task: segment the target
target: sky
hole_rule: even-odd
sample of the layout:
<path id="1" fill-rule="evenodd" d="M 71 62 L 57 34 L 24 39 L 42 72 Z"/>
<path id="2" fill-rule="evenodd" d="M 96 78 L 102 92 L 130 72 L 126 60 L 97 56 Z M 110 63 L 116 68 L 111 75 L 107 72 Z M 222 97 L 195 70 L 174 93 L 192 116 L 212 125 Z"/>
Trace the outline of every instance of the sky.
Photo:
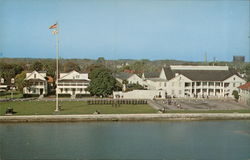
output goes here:
<path id="1" fill-rule="evenodd" d="M 232 61 L 232 55 L 238 55 L 245 56 L 248 61 L 250 50 L 249 34 L 250 36 L 250 1 L 246 0 L 136 0 L 0 0 L 0 57 L 56 58 L 56 38 L 47 27 L 58 22 L 59 28 L 59 53 L 61 58 L 81 58 L 96 59 L 101 56 L 107 59 L 147 59 L 151 60 L 166 59 L 170 59 L 192 61 L 204 61 L 206 53 L 208 61 L 213 61 L 214 57 L 219 61 Z"/>

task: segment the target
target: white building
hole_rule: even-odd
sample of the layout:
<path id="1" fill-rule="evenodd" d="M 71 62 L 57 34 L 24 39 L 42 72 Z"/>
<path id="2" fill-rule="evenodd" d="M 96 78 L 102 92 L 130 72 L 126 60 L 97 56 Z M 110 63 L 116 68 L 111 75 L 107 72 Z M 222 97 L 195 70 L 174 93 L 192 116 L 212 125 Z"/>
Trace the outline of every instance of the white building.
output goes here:
<path id="1" fill-rule="evenodd" d="M 142 84 L 143 82 L 143 81 L 138 75 L 130 73 L 122 72 L 115 74 L 115 76 L 116 80 L 122 84 L 123 84 L 123 81 L 127 81 L 129 85 L 130 84 Z"/>
<path id="2" fill-rule="evenodd" d="M 0 92 L 7 91 L 8 89 L 8 85 L 6 83 L 5 79 L 0 77 Z"/>
<path id="3" fill-rule="evenodd" d="M 58 79 L 58 83 L 57 88 L 58 94 L 69 94 L 74 97 L 78 94 L 85 95 L 83 94 L 88 94 L 90 93 L 86 91 L 86 89 L 89 85 L 90 80 L 88 78 L 88 73 L 81 73 L 74 71 L 72 71 L 68 73 L 60 73 L 60 78 Z"/>
<path id="4" fill-rule="evenodd" d="M 165 96 L 165 91 L 159 90 L 132 90 L 134 91 L 125 92 L 119 91 L 113 92 L 113 95 L 114 99 L 163 99 L 167 98 Z"/>
<path id="5" fill-rule="evenodd" d="M 23 93 L 25 94 L 32 95 L 46 95 L 48 93 L 48 89 L 46 77 L 46 72 L 42 72 L 32 71 L 34 72 L 30 72 L 26 73 L 26 78 L 24 79 L 27 83 L 26 87 L 23 88 Z"/>
<path id="6" fill-rule="evenodd" d="M 167 95 L 173 97 L 232 97 L 233 90 L 238 90 L 237 87 L 247 82 L 242 78 L 233 70 L 232 70 L 227 66 L 190 66 L 176 65 L 178 66 L 173 66 L 162 68 L 161 72 L 158 77 L 148 78 L 143 77 L 147 81 L 148 89 L 165 90 Z"/>
<path id="7" fill-rule="evenodd" d="M 238 87 L 239 89 L 239 102 L 243 103 L 244 104 L 250 105 L 250 82 L 248 82 Z"/>

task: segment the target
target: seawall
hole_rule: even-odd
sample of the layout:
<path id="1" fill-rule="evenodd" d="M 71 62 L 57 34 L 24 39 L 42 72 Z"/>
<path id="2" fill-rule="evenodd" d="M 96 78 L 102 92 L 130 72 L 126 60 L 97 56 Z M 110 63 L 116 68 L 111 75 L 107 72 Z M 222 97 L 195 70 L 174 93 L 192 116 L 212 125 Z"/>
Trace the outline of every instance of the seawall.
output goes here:
<path id="1" fill-rule="evenodd" d="M 41 115 L 19 116 L 0 116 L 0 123 L 9 122 L 71 122 L 92 121 L 145 121 L 166 120 L 231 120 L 250 119 L 250 113 L 167 113 L 165 114 L 110 114 L 88 115 Z"/>

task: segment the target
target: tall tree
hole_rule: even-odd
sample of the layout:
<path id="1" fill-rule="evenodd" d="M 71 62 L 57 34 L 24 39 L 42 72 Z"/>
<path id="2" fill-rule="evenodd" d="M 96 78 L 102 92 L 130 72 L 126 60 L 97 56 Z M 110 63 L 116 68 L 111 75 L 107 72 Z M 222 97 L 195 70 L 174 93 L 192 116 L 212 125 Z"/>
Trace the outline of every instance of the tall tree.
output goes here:
<path id="1" fill-rule="evenodd" d="M 56 65 L 56 63 L 54 62 L 46 62 L 44 65 L 44 71 L 46 71 L 48 76 L 55 77 Z"/>
<path id="2" fill-rule="evenodd" d="M 70 62 L 66 62 L 64 65 L 64 72 L 69 72 L 73 70 L 78 71 L 80 71 L 80 69 L 79 65 L 73 62 L 69 61 Z"/>
<path id="3" fill-rule="evenodd" d="M 0 77 L 5 79 L 5 83 L 10 84 L 11 78 L 14 78 L 15 76 L 15 68 L 14 70 L 13 65 L 5 63 L 2 63 L 0 66 Z"/>
<path id="4" fill-rule="evenodd" d="M 96 62 L 98 63 L 96 64 L 103 65 L 105 66 L 105 61 L 104 57 L 99 57 Z"/>
<path id="5" fill-rule="evenodd" d="M 24 80 L 26 76 L 26 72 L 23 71 L 22 73 L 16 75 L 15 80 L 15 85 L 18 89 L 21 93 L 22 92 L 24 87 L 26 86 L 26 82 Z"/>
<path id="6" fill-rule="evenodd" d="M 116 81 L 112 74 L 108 69 L 104 68 L 95 68 L 89 73 L 89 77 L 91 81 L 90 80 L 90 85 L 88 88 L 88 90 L 91 94 L 92 95 L 102 96 L 105 97 L 112 94 L 113 92 L 116 88 Z"/>
<path id="7" fill-rule="evenodd" d="M 32 70 L 41 71 L 43 70 L 43 64 L 41 62 L 37 61 L 36 62 L 32 64 L 31 68 Z"/>
<path id="8" fill-rule="evenodd" d="M 250 63 L 248 63 L 245 68 L 246 76 L 247 81 L 250 81 Z"/>

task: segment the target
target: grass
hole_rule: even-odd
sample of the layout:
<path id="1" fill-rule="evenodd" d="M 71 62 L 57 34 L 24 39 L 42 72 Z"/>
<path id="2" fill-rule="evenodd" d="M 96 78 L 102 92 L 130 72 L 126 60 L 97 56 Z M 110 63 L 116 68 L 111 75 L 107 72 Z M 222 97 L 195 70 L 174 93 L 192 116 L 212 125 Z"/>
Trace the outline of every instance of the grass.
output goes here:
<path id="1" fill-rule="evenodd" d="M 66 101 L 62 102 L 59 102 L 63 109 L 58 113 L 62 115 L 75 114 L 92 114 L 97 110 L 102 114 L 128 114 L 149 113 L 158 113 L 148 105 L 122 105 L 118 107 L 113 107 L 110 105 L 87 105 L 86 102 L 82 101 Z M 16 115 L 50 115 L 54 114 L 55 106 L 55 102 L 49 101 L 25 101 L 21 102 L 13 101 L 11 102 L 0 102 L 0 115 L 4 115 L 7 108 L 9 107 L 13 108 L 16 113 L 17 111 Z M 246 110 L 167 110 L 167 113 L 237 113 L 250 113 L 250 112 L 249 108 L 248 110 L 244 109 Z"/>
<path id="2" fill-rule="evenodd" d="M 62 110 L 58 113 L 62 115 L 75 114 L 92 114 L 97 110 L 102 114 L 128 114 L 149 113 L 156 113 L 156 111 L 149 106 L 147 105 L 122 105 L 118 107 L 113 107 L 110 105 L 87 105 L 87 103 L 82 101 L 79 102 L 75 101 L 65 101 L 60 103 Z M 16 115 L 50 115 L 54 114 L 55 106 L 55 102 L 50 101 L 46 102 L 47 101 L 32 101 L 16 102 L 12 101 L 14 102 L 0 102 L 0 115 L 4 115 L 7 108 L 9 107 L 13 108 L 16 113 L 17 111 Z"/>

